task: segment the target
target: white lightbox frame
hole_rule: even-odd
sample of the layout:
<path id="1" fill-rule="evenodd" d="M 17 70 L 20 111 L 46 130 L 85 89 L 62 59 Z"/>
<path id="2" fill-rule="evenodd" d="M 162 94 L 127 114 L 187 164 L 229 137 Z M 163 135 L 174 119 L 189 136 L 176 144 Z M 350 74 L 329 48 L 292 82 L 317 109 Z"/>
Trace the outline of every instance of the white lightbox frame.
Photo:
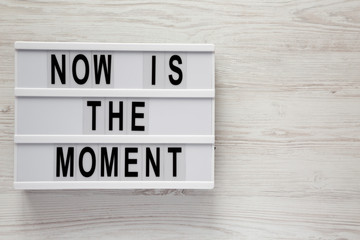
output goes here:
<path id="1" fill-rule="evenodd" d="M 126 144 L 130 143 L 149 144 L 157 143 L 162 144 L 211 144 L 215 149 L 215 47 L 211 44 L 133 44 L 105 43 L 71 43 L 49 42 L 15 42 L 15 125 L 14 148 L 14 187 L 17 189 L 212 189 L 214 186 L 214 172 L 215 168 L 214 157 L 214 149 L 212 152 L 211 164 L 212 166 L 211 181 L 30 181 L 17 181 L 17 144 L 45 144 L 49 143 L 53 144 L 74 143 L 107 143 Z M 17 107 L 19 97 L 104 97 L 105 95 L 108 97 L 155 98 L 207 98 L 212 100 L 212 135 L 24 135 L 18 134 Z M 17 57 L 18 51 L 27 51 L 25 50 L 42 51 L 51 51 L 55 50 L 70 51 L 114 51 L 137 52 L 177 52 L 212 53 L 212 70 L 211 89 L 107 89 L 41 88 L 23 88 L 18 86 L 18 75 Z"/>

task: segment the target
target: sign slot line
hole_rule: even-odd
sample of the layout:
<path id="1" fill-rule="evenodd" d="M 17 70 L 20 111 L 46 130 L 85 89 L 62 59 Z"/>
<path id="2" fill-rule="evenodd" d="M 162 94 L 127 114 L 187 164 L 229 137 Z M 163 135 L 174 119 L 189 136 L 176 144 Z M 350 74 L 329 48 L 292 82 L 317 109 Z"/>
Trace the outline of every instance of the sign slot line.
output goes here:
<path id="1" fill-rule="evenodd" d="M 60 42 L 26 42 L 18 41 L 14 43 L 15 49 L 20 50 L 73 50 L 96 51 L 136 51 L 150 51 L 181 52 L 214 52 L 216 47 L 212 44 L 143 44 L 121 43 L 94 43 Z"/>
<path id="2" fill-rule="evenodd" d="M 186 135 L 182 136 L 178 135 L 177 136 L 171 135 L 172 136 L 162 135 L 15 135 L 14 140 L 15 143 L 100 143 L 146 143 L 163 143 L 170 144 L 174 143 L 181 144 L 214 144 L 215 140 L 214 135 Z"/>
<path id="3" fill-rule="evenodd" d="M 133 97 L 156 98 L 214 98 L 215 94 L 215 90 L 174 90 L 152 89 L 52 89 L 30 88 L 15 88 L 15 96 L 20 97 Z"/>
<path id="4" fill-rule="evenodd" d="M 213 181 L 162 181 L 103 181 L 60 181 L 56 182 L 40 181 L 29 182 L 15 182 L 13 186 L 17 189 L 54 189 L 97 189 L 95 188 L 104 189 L 155 189 L 153 188 L 162 189 L 211 189 L 215 186 Z"/>

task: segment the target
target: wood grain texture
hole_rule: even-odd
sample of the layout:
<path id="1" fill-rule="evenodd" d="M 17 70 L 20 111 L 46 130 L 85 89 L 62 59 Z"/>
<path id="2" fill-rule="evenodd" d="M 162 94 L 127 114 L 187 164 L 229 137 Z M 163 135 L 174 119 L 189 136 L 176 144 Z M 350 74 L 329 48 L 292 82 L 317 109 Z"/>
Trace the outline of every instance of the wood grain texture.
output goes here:
<path id="1" fill-rule="evenodd" d="M 158 1 L 23 1 L 1 0 L 0 6 L 0 239 L 244 239 L 331 240 L 360 239 L 360 2 L 343 0 L 255 1 L 251 0 Z M 13 191 L 14 75 L 14 52 L 13 43 L 18 40 L 50 41 L 140 42 L 159 43 L 216 43 L 216 188 L 212 191 L 177 190 L 95 191 Z"/>

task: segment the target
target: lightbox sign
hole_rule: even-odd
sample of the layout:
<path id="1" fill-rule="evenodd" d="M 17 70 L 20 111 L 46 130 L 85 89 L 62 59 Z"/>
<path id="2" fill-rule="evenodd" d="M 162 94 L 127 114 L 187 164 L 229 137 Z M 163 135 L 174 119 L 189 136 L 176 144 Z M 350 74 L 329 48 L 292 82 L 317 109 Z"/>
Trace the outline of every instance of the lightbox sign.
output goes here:
<path id="1" fill-rule="evenodd" d="M 15 178 L 14 187 L 20 189 L 85 189 L 112 188 L 116 189 L 147 188 L 214 188 L 214 98 L 215 94 L 214 63 L 214 46 L 209 44 L 192 44 L 188 45 L 168 44 L 125 44 L 16 42 L 15 74 Z"/>

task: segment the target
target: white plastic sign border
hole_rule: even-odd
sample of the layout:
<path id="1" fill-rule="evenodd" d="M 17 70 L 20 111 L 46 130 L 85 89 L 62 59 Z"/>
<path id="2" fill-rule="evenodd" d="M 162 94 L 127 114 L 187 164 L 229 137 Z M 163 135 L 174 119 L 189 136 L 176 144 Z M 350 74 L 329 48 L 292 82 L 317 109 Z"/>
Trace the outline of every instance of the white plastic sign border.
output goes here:
<path id="1" fill-rule="evenodd" d="M 16 51 L 15 56 L 15 109 L 17 108 L 17 97 L 72 97 L 76 96 L 89 97 L 104 97 L 105 95 L 111 97 L 134 97 L 181 98 L 212 98 L 212 135 L 168 135 L 164 136 L 158 135 L 116 135 L 108 136 L 102 135 L 98 136 L 94 135 L 51 135 L 47 136 L 43 135 L 17 135 L 17 125 L 16 110 L 15 111 L 14 162 L 14 187 L 17 189 L 164 189 L 210 189 L 214 187 L 214 150 L 212 153 L 212 159 L 208 159 L 212 164 L 212 174 L 211 181 L 51 181 L 23 182 L 17 181 L 17 144 L 26 143 L 37 144 L 48 143 L 131 143 L 193 144 L 211 144 L 214 148 L 215 138 L 215 59 L 213 55 L 212 78 L 212 88 L 210 89 L 102 89 L 74 89 L 44 88 L 19 88 L 17 76 L 18 72 L 17 59 L 17 53 L 19 50 L 48 51 L 60 50 L 73 51 L 92 51 L 155 52 L 205 52 L 214 54 L 214 45 L 210 44 L 129 44 L 107 43 L 67 43 L 45 42 L 16 42 L 15 47 Z"/>

